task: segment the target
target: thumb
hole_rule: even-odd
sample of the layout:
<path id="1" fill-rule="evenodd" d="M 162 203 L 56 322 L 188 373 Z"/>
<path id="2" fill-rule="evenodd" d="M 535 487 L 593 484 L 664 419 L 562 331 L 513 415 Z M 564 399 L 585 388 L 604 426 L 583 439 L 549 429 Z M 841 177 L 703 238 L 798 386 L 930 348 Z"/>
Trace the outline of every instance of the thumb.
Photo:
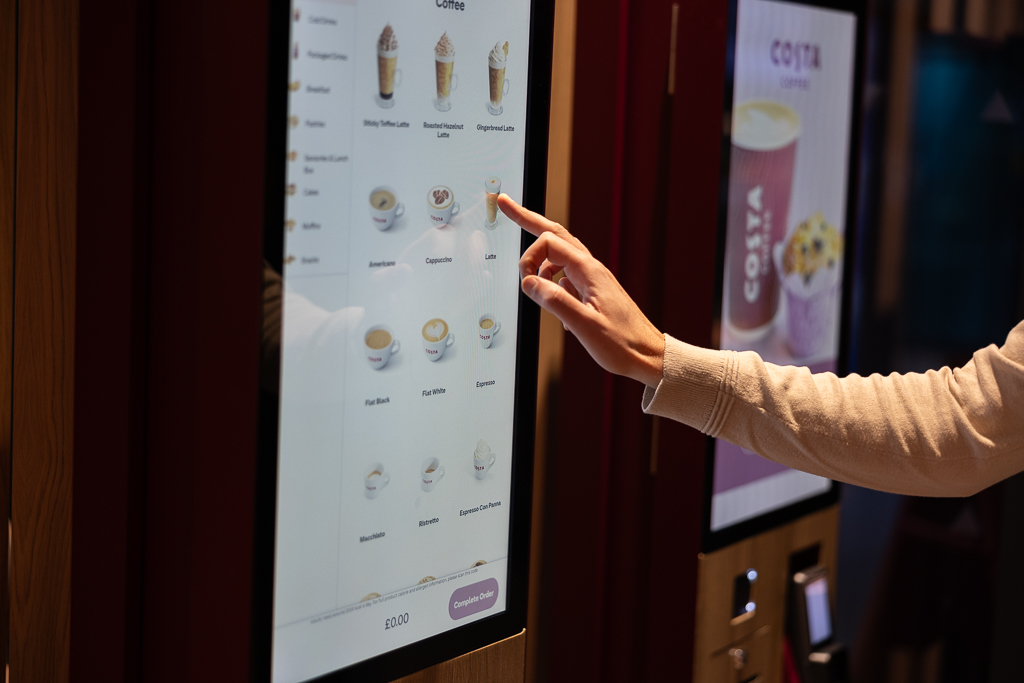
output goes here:
<path id="1" fill-rule="evenodd" d="M 524 293 L 543 308 L 557 317 L 568 329 L 579 328 L 580 324 L 586 322 L 590 311 L 583 303 L 574 297 L 563 288 L 549 280 L 531 275 L 523 279 L 522 286 Z"/>

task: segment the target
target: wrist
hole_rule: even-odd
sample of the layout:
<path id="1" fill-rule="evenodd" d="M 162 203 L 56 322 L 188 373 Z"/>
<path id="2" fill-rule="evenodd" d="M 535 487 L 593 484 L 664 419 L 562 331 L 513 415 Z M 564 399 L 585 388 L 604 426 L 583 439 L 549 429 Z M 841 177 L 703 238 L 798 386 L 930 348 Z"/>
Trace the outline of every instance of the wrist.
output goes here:
<path id="1" fill-rule="evenodd" d="M 652 388 L 656 388 L 663 378 L 664 372 L 665 339 L 663 335 L 655 330 L 643 348 L 639 350 L 634 379 Z"/>

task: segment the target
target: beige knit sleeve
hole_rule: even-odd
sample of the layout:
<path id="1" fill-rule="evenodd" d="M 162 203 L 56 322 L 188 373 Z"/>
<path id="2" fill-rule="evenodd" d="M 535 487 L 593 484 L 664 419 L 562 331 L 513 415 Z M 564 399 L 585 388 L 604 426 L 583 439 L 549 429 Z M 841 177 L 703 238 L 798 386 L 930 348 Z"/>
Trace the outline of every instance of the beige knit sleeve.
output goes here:
<path id="1" fill-rule="evenodd" d="M 1024 469 L 1024 321 L 1014 329 L 1001 349 L 993 345 L 978 351 L 964 367 L 916 374 L 839 378 L 831 373 L 811 374 L 806 368 L 765 363 L 755 352 L 714 351 L 691 346 L 667 336 L 663 378 L 657 388 L 644 391 L 643 411 L 677 420 L 715 437 L 720 437 L 784 465 L 834 479 L 886 491 L 921 496 L 967 496 Z"/>

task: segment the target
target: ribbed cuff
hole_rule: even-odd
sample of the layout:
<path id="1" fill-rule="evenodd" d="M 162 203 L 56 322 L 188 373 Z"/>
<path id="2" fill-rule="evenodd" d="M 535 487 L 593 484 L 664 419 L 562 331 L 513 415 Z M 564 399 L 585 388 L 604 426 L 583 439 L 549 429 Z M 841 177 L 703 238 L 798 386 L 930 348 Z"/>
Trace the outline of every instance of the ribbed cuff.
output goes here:
<path id="1" fill-rule="evenodd" d="M 715 432 L 720 428 L 731 401 L 723 395 L 722 390 L 730 359 L 730 352 L 705 349 L 684 343 L 665 334 L 666 341 L 662 382 L 654 389 L 646 387 L 641 405 L 645 413 L 667 417 L 708 433 L 714 420 Z"/>

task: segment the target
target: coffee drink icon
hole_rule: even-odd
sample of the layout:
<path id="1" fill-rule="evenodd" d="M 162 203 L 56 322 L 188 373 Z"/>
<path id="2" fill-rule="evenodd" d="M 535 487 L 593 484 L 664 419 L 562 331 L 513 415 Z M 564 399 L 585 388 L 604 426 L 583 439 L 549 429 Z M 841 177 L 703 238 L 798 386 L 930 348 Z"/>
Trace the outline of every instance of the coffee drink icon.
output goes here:
<path id="1" fill-rule="evenodd" d="M 485 227 L 492 229 L 496 227 L 497 223 L 498 209 L 497 202 L 501 189 L 501 180 L 495 176 L 491 176 L 486 179 L 484 184 L 486 196 L 486 210 Z"/>
<path id="2" fill-rule="evenodd" d="M 364 338 L 365 351 L 368 362 L 371 368 L 378 370 L 386 366 L 392 356 L 400 351 L 400 342 L 394 336 L 390 328 L 378 324 L 367 331 Z"/>
<path id="3" fill-rule="evenodd" d="M 488 56 L 489 86 L 488 112 L 496 116 L 501 114 L 503 110 L 502 101 L 509 88 L 509 81 L 505 78 L 507 58 L 509 47 L 507 40 L 504 44 L 498 42 Z"/>
<path id="4" fill-rule="evenodd" d="M 453 217 L 459 214 L 460 208 L 459 203 L 454 201 L 454 193 L 449 187 L 440 185 L 432 188 L 428 193 L 427 199 L 428 207 L 428 213 L 434 226 L 440 228 L 450 223 Z"/>
<path id="5" fill-rule="evenodd" d="M 490 348 L 494 338 L 499 332 L 501 328 L 501 324 L 497 320 L 493 314 L 483 314 L 478 321 L 478 334 L 483 348 Z"/>
<path id="6" fill-rule="evenodd" d="M 457 75 L 453 73 L 454 68 L 455 48 L 449 37 L 444 33 L 435 48 L 436 97 L 435 106 L 439 111 L 449 111 L 451 107 L 450 97 L 452 91 L 457 90 L 458 80 Z"/>
<path id="7" fill-rule="evenodd" d="M 423 346 L 428 359 L 432 361 L 436 361 L 440 359 L 446 350 L 454 344 L 455 339 L 455 335 L 449 332 L 448 324 L 442 319 L 435 318 L 428 321 L 424 326 L 422 330 Z"/>
<path id="8" fill-rule="evenodd" d="M 379 37 L 377 45 L 379 90 L 377 104 L 383 108 L 390 108 L 394 106 L 394 90 L 401 82 L 401 70 L 397 69 L 398 47 L 398 42 L 391 25 L 387 24 Z"/>
<path id="9" fill-rule="evenodd" d="M 421 466 L 421 486 L 423 491 L 428 492 L 432 491 L 439 481 L 444 477 L 445 469 L 440 464 L 437 458 L 432 457 L 424 460 Z"/>
<path id="10" fill-rule="evenodd" d="M 384 465 L 378 462 L 374 462 L 364 471 L 364 481 L 366 497 L 370 499 L 375 499 L 383 488 L 386 487 L 390 480 L 390 476 L 384 472 Z"/>
<path id="11" fill-rule="evenodd" d="M 475 475 L 478 480 L 483 480 L 494 463 L 496 458 L 486 441 L 481 438 L 478 442 L 473 458 Z"/>
<path id="12" fill-rule="evenodd" d="M 378 186 L 371 191 L 369 198 L 371 220 L 378 230 L 386 231 L 393 225 L 396 219 L 404 215 L 405 209 L 404 205 L 399 202 L 395 190 L 387 186 Z"/>

